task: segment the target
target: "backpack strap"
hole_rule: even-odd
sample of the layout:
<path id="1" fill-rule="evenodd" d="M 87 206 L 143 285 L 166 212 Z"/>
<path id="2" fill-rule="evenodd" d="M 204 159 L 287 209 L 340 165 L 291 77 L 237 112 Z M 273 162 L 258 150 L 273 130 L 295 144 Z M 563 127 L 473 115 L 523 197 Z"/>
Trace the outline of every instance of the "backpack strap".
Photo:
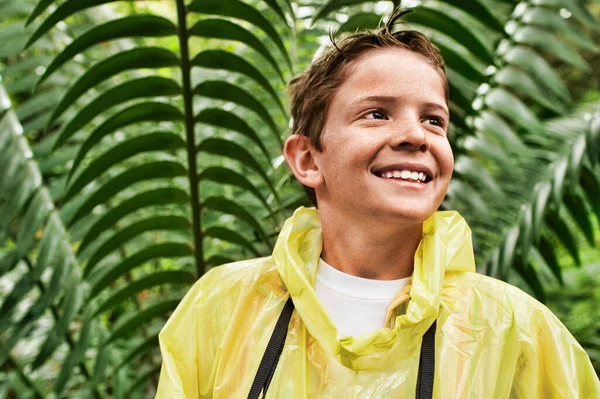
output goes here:
<path id="1" fill-rule="evenodd" d="M 436 324 L 435 320 L 423 337 L 421 349 L 416 391 L 416 399 L 431 399 L 432 397 L 434 381 L 435 357 L 435 346 Z"/>
<path id="2" fill-rule="evenodd" d="M 290 296 L 285 304 L 274 329 L 260 364 L 247 399 L 258 399 L 262 391 L 264 399 L 269 386 L 285 343 L 290 319 L 294 309 L 294 305 Z M 421 349 L 416 391 L 416 399 L 431 399 L 433 391 L 435 362 L 435 347 L 436 321 L 434 321 L 423 337 Z"/>
<path id="3" fill-rule="evenodd" d="M 263 398 L 265 397 L 280 356 L 283 349 L 287 334 L 289 322 L 294 309 L 294 305 L 291 296 L 285 304 L 274 329 L 262 359 L 259 368 L 249 392 L 248 399 L 258 399 L 261 392 L 263 393 Z"/>

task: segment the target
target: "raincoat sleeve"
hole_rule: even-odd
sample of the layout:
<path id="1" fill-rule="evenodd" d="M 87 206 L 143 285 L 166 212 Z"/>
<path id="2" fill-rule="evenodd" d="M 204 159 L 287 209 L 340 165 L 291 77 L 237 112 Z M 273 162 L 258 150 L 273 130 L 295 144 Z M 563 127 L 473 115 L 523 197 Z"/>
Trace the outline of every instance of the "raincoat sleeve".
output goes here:
<path id="1" fill-rule="evenodd" d="M 194 399 L 199 398 L 199 390 L 197 374 L 200 367 L 198 356 L 199 332 L 198 326 L 200 322 L 199 305 L 201 285 L 197 283 L 186 295 L 159 334 L 159 340 L 162 358 L 162 365 L 156 398 L 163 398 Z"/>
<path id="2" fill-rule="evenodd" d="M 214 303 L 214 297 L 219 295 L 213 295 L 219 274 L 217 268 L 208 272 L 190 289 L 169 319 L 159 335 L 160 348 L 163 361 L 159 381 L 156 398 L 165 399 L 193 399 L 210 397 L 212 390 L 212 371 L 216 356 L 216 348 L 219 343 L 219 330 L 222 318 L 214 317 L 218 309 L 223 310 L 220 306 Z"/>
<path id="3" fill-rule="evenodd" d="M 546 399 L 557 398 L 600 398 L 600 383 L 588 355 L 566 328 L 551 311 L 538 303 L 528 315 L 528 321 L 521 326 L 520 352 L 513 382 L 511 398 L 542 398 Z"/>

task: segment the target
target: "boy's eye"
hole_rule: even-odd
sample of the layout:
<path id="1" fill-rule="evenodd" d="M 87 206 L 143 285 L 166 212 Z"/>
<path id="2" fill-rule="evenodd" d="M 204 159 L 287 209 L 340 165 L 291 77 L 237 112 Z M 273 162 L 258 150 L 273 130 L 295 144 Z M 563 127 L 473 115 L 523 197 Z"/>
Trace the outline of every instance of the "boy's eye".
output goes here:
<path id="1" fill-rule="evenodd" d="M 445 123 L 445 122 L 443 119 L 443 118 L 436 116 L 429 116 L 425 118 L 425 120 L 426 122 L 436 126 L 444 127 Z"/>
<path id="2" fill-rule="evenodd" d="M 378 110 L 373 110 L 375 111 L 369 111 L 369 112 L 365 114 L 365 116 L 367 119 L 371 119 L 382 120 L 387 119 L 387 118 L 386 114 L 382 111 Z"/>

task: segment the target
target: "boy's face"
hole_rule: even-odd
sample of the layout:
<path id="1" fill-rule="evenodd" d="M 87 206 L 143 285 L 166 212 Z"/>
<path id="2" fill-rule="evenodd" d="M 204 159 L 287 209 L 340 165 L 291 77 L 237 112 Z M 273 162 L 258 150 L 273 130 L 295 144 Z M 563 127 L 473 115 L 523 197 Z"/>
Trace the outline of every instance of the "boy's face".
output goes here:
<path id="1" fill-rule="evenodd" d="M 346 66 L 342 83 L 333 94 L 327 113 L 321 137 L 323 152 L 315 152 L 315 160 L 321 174 L 321 183 L 315 188 L 320 208 L 327 207 L 349 217 L 361 215 L 390 218 L 396 221 L 420 223 L 433 214 L 444 199 L 451 177 L 454 163 L 452 151 L 447 136 L 449 115 L 442 77 L 422 55 L 400 48 L 380 48 L 369 51 Z"/>

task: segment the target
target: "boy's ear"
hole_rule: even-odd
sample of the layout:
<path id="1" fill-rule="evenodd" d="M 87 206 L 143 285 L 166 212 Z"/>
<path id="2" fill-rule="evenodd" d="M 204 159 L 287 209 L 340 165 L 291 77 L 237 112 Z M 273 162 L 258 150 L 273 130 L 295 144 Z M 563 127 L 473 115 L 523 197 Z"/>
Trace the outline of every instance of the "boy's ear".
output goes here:
<path id="1" fill-rule="evenodd" d="M 322 184 L 323 178 L 316 157 L 318 150 L 311 144 L 310 139 L 306 136 L 298 134 L 292 134 L 287 139 L 284 145 L 283 153 L 289 166 L 297 180 L 305 186 L 315 188 Z"/>

